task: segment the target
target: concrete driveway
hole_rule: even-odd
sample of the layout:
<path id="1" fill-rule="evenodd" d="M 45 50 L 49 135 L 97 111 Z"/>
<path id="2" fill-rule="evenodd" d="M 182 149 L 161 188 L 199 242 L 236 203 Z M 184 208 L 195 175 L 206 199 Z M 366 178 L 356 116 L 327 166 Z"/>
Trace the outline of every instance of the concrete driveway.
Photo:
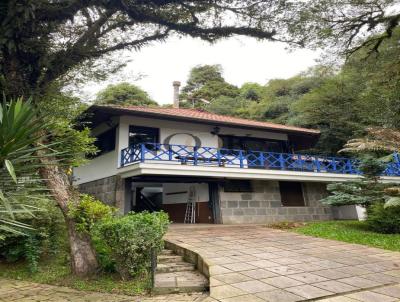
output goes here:
<path id="1" fill-rule="evenodd" d="M 193 259 L 193 254 L 198 255 L 196 260 L 210 279 L 210 296 L 206 301 L 232 302 L 236 301 L 253 302 L 275 301 L 284 302 L 317 300 L 342 302 L 368 301 L 400 301 L 400 253 L 360 245 L 310 237 L 294 233 L 271 229 L 262 226 L 190 225 L 172 225 L 166 237 L 170 245 Z"/>

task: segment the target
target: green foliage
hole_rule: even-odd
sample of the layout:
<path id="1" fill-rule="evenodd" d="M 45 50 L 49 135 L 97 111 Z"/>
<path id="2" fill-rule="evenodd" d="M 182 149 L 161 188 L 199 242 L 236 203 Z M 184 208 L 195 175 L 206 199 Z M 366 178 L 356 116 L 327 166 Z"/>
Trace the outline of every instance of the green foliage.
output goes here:
<path id="1" fill-rule="evenodd" d="M 233 98 L 225 96 L 221 96 L 217 98 L 206 107 L 207 110 L 217 114 L 228 115 L 237 114 L 248 105 L 248 102 L 240 98 Z"/>
<path id="2" fill-rule="evenodd" d="M 222 67 L 219 65 L 200 65 L 191 69 L 187 83 L 182 89 L 180 99 L 187 101 L 187 103 L 183 103 L 184 106 L 190 106 L 194 103 L 195 107 L 203 107 L 206 105 L 200 100 L 204 100 L 213 103 L 217 98 L 224 97 L 234 98 L 240 93 L 237 87 L 226 82 L 222 75 Z"/>
<path id="3" fill-rule="evenodd" d="M 364 156 L 361 160 L 359 167 L 359 169 L 363 175 L 363 176 L 366 180 L 373 181 L 377 181 L 385 169 L 387 163 L 384 162 L 380 159 L 375 158 L 374 156 L 368 155 L 364 155 Z"/>
<path id="4" fill-rule="evenodd" d="M 167 213 L 161 212 L 156 212 L 152 213 L 143 212 L 139 213 L 133 213 L 120 217 L 116 217 L 103 221 L 99 226 L 98 231 L 99 237 L 110 247 L 112 257 L 116 264 L 116 269 L 124 280 L 137 274 L 142 271 L 149 268 L 150 262 L 150 257 L 151 249 L 155 248 L 156 250 L 161 251 L 163 244 L 162 238 L 166 232 L 169 222 Z"/>
<path id="5" fill-rule="evenodd" d="M 122 65 L 119 61 L 127 61 L 123 52 L 117 52 L 127 49 L 136 50 L 155 41 L 163 41 L 173 32 L 209 41 L 214 41 L 236 35 L 244 35 L 269 40 L 288 40 L 300 43 L 301 39 L 288 37 L 289 29 L 288 22 L 295 11 L 295 5 L 284 5 L 279 1 L 253 3 L 253 0 L 245 0 L 238 3 L 228 1 L 222 4 L 215 1 L 182 1 L 178 3 L 174 1 L 152 1 L 128 2 L 123 6 L 117 1 L 94 0 L 89 2 L 80 1 L 66 6 L 64 2 L 26 0 L 23 4 L 9 0 L 5 0 L 0 13 L 3 29 L 0 35 L 0 90 L 6 91 L 7 95 L 42 95 L 54 82 L 65 83 L 74 82 L 89 78 L 103 79 L 104 74 L 111 74 Z M 275 28 L 280 28 L 279 33 L 271 28 L 271 24 Z M 289 12 L 288 7 L 294 9 Z"/>
<path id="6" fill-rule="evenodd" d="M 99 232 L 97 226 L 103 222 L 112 219 L 117 212 L 117 208 L 112 207 L 107 205 L 88 194 L 80 194 L 80 199 L 78 203 L 70 203 L 69 206 L 68 216 L 74 220 L 77 231 L 90 236 L 92 244 L 96 252 L 96 257 L 100 267 L 105 272 L 115 272 L 115 262 L 111 256 L 112 249 L 108 246 Z"/>
<path id="7" fill-rule="evenodd" d="M 72 288 L 82 291 L 102 292 L 106 293 L 130 295 L 135 296 L 145 294 L 150 285 L 149 274 L 141 275 L 123 282 L 117 273 L 102 272 L 90 278 L 81 278 L 72 274 L 70 264 L 67 260 L 68 258 L 67 249 L 56 252 L 58 254 L 41 257 L 38 263 L 38 268 L 36 272 L 31 272 L 26 266 L 25 262 L 15 262 L 11 263 L 0 260 L 0 278 L 22 280 L 31 282 L 61 286 Z M 83 298 L 77 297 L 78 300 Z"/>
<path id="8" fill-rule="evenodd" d="M 38 262 L 40 257 L 41 249 L 41 244 L 39 239 L 35 236 L 29 235 L 24 241 L 23 252 L 25 260 L 27 261 L 29 269 L 32 272 L 37 272 L 38 270 Z"/>
<path id="9" fill-rule="evenodd" d="M 363 178 L 360 180 L 349 182 L 329 184 L 328 189 L 332 194 L 321 201 L 324 203 L 334 205 L 349 205 L 354 204 L 364 206 L 367 210 L 367 225 L 374 231 L 382 233 L 400 233 L 400 207 L 398 203 L 400 199 L 398 195 L 399 190 L 396 185 L 379 182 L 379 176 L 385 168 L 385 163 L 368 155 L 361 162 L 359 168 L 363 174 Z"/>
<path id="10" fill-rule="evenodd" d="M 69 209 L 68 216 L 75 221 L 77 230 L 83 233 L 91 234 L 90 233 L 96 223 L 98 223 L 103 220 L 110 219 L 118 209 L 111 207 L 96 199 L 92 196 L 87 194 L 80 194 L 80 202 L 76 204 L 72 203 L 69 204 Z"/>
<path id="11" fill-rule="evenodd" d="M 18 212 L 15 219 L 33 227 L 29 230 L 26 230 L 23 234 L 0 231 L 0 236 L 4 237 L 0 242 L 0 258 L 4 258 L 10 262 L 15 262 L 21 260 L 26 260 L 28 267 L 31 272 L 36 272 L 39 259 L 42 256 L 56 253 L 59 249 L 63 237 L 62 233 L 65 232 L 62 215 L 59 209 L 49 200 L 37 200 L 29 202 L 31 205 L 41 209 L 40 211 L 36 211 L 34 216 L 27 213 Z"/>
<path id="12" fill-rule="evenodd" d="M 157 106 L 158 104 L 153 100 L 149 97 L 148 93 L 143 90 L 139 87 L 135 85 L 128 83 L 125 82 L 114 85 L 109 85 L 98 93 L 94 104 L 118 105 L 149 106 Z"/>
<path id="13" fill-rule="evenodd" d="M 70 166 L 75 167 L 85 163 L 87 155 L 91 155 L 95 154 L 97 150 L 93 143 L 96 140 L 90 135 L 90 131 L 87 124 L 80 124 L 78 118 L 87 107 L 87 105 L 83 103 L 77 98 L 64 93 L 60 93 L 56 88 L 51 89 L 48 93 L 39 100 L 36 100 L 38 110 L 41 118 L 48 126 L 46 130 L 51 134 L 51 141 L 56 145 L 52 148 L 57 151 L 57 163 L 68 169 Z"/>
<path id="14" fill-rule="evenodd" d="M 36 152 L 47 147 L 46 145 L 34 146 L 35 143 L 44 138 L 42 132 L 47 125 L 42 123 L 37 117 L 37 113 L 33 108 L 29 102 L 25 102 L 21 99 L 6 102 L 5 100 L 1 103 L 0 110 L 0 231 L 12 232 L 20 235 L 31 228 L 28 225 L 17 220 L 16 213 L 21 213 L 33 216 L 33 211 L 39 210 L 26 200 L 42 197 L 41 184 L 37 174 L 37 168 L 40 167 Z"/>
<path id="15" fill-rule="evenodd" d="M 379 54 L 371 54 L 371 47 L 367 46 L 360 49 L 349 58 L 336 75 L 329 78 L 318 88 L 309 92 L 291 107 L 295 117 L 289 122 L 298 125 L 321 129 L 321 136 L 317 148 L 325 153 L 333 153 L 338 151 L 349 139 L 362 136 L 365 128 L 370 126 L 396 129 L 400 127 L 399 111 L 400 107 L 399 97 L 400 93 L 400 86 L 399 61 L 400 47 L 398 43 L 400 31 L 393 31 L 393 39 L 389 39 L 382 42 Z"/>
<path id="16" fill-rule="evenodd" d="M 370 229 L 380 233 L 384 233 L 391 234 L 395 233 L 400 234 L 400 206 L 384 207 L 384 203 L 377 203 L 369 207 L 367 211 L 367 218 L 366 222 Z"/>
<path id="17" fill-rule="evenodd" d="M 244 83 L 239 89 L 240 97 L 245 100 L 259 102 L 263 98 L 266 93 L 266 87 L 257 83 L 253 83 L 249 82 L 248 83 Z"/>
<path id="18" fill-rule="evenodd" d="M 96 252 L 96 257 L 99 264 L 99 266 L 103 272 L 114 273 L 116 272 L 116 263 L 113 257 L 112 256 L 112 248 L 104 241 L 102 235 L 96 230 L 96 226 L 93 231 L 91 233 L 91 241 L 94 248 Z"/>
<path id="19" fill-rule="evenodd" d="M 385 203 L 385 198 L 384 189 L 389 185 L 378 182 L 379 176 L 384 169 L 384 165 L 381 161 L 369 156 L 361 160 L 359 168 L 362 172 L 363 176 L 360 180 L 329 184 L 327 188 L 331 195 L 322 200 L 323 203 L 331 205 L 349 205 L 354 204 L 361 205 L 368 208 L 371 204 L 381 203 Z"/>
<path id="20" fill-rule="evenodd" d="M 348 141 L 340 151 L 342 153 L 349 153 L 356 154 L 371 153 L 375 154 L 380 157 L 386 162 L 395 161 L 400 150 L 400 131 L 392 128 L 374 127 L 368 127 L 366 130 L 366 134 L 362 137 L 352 139 Z"/>
<path id="21" fill-rule="evenodd" d="M 398 42 L 400 38 L 400 30 L 399 28 L 393 32 L 393 38 L 385 40 L 381 45 L 379 53 L 371 53 L 371 47 L 366 46 L 362 48 L 356 53 L 352 55 L 348 61 L 343 67 L 342 72 L 350 75 L 353 82 L 358 78 L 362 84 L 358 99 L 357 105 L 360 109 L 360 116 L 367 124 L 380 127 L 398 129 L 400 128 L 400 117 L 398 113 L 400 110 L 400 75 L 398 71 L 400 68 L 400 60 L 398 60 L 400 53 L 400 46 Z"/>
<path id="22" fill-rule="evenodd" d="M 399 207 L 400 205 L 400 197 L 396 196 L 390 196 L 392 197 L 388 197 L 388 198 L 384 205 L 385 208 L 392 207 Z"/>
<path id="23" fill-rule="evenodd" d="M 353 1 L 339 0 L 335 1 L 319 0 L 312 1 L 303 1 L 297 6 L 298 12 L 289 22 L 292 35 L 302 37 L 305 44 L 309 46 L 326 50 L 331 55 L 339 53 L 340 54 L 350 55 L 363 46 L 367 46 L 371 48 L 371 52 L 377 52 L 381 50 L 383 42 L 393 38 L 393 32 L 399 28 L 399 23 L 400 15 L 396 7 L 398 1 L 392 0 L 361 0 Z"/>
<path id="24" fill-rule="evenodd" d="M 355 106 L 358 89 L 352 85 L 351 79 L 345 78 L 338 76 L 328 80 L 319 87 L 306 94 L 291 106 L 295 116 L 292 120 L 294 124 L 314 128 L 321 129 L 321 135 L 317 148 L 331 154 L 340 150 L 347 140 L 354 135 L 356 131 L 360 131 L 364 128 L 361 122 Z"/>
<path id="25" fill-rule="evenodd" d="M 382 234 L 371 231 L 365 221 L 325 221 L 323 222 L 311 222 L 294 230 L 299 233 L 312 236 L 345 242 L 365 245 L 373 247 L 396 251 L 400 251 L 400 245 L 398 244 L 400 240 L 400 234 Z"/>

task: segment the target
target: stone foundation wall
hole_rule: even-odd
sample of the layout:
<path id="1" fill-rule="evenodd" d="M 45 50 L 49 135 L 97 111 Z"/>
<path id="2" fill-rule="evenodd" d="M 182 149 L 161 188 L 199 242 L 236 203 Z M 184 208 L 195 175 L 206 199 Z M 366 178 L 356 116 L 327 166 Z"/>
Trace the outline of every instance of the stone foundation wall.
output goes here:
<path id="1" fill-rule="evenodd" d="M 319 201 L 327 195 L 326 185 L 319 183 L 303 183 L 303 193 L 306 206 L 300 207 L 283 207 L 281 203 L 281 199 L 278 181 L 252 181 L 253 192 L 249 193 L 236 193 L 224 192 L 222 188 L 220 193 L 222 221 L 225 224 L 256 223 L 270 223 L 284 221 L 301 221 L 324 220 L 332 219 L 331 207 L 327 206 L 323 206 Z"/>
<path id="2" fill-rule="evenodd" d="M 101 201 L 107 204 L 118 208 L 123 209 L 123 205 L 125 192 L 125 181 L 118 176 L 112 176 L 81 184 L 78 187 L 80 192 L 92 195 Z"/>

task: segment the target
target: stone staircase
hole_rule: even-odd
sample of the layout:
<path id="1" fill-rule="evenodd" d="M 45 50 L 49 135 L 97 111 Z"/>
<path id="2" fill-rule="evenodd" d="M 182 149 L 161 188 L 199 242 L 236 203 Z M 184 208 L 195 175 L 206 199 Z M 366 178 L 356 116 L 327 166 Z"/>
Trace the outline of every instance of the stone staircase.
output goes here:
<path id="1" fill-rule="evenodd" d="M 200 292 L 208 291 L 209 287 L 209 283 L 206 277 L 196 270 L 195 265 L 184 261 L 182 256 L 176 255 L 170 250 L 165 249 L 158 255 L 157 262 L 157 269 L 155 275 L 155 282 L 153 292 L 156 294 L 183 293 Z"/>

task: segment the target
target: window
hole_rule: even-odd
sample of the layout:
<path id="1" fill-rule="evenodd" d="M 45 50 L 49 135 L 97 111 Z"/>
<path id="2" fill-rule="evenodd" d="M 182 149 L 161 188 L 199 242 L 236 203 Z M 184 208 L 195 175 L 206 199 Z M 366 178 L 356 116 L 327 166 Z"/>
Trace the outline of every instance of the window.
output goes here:
<path id="1" fill-rule="evenodd" d="M 231 149 L 238 149 L 248 151 L 255 151 L 276 152 L 287 152 L 287 142 L 285 141 L 266 139 L 247 137 L 243 137 L 227 135 L 221 135 L 220 137 L 222 141 L 222 148 Z"/>
<path id="2" fill-rule="evenodd" d="M 136 126 L 130 126 L 129 129 L 129 146 L 132 146 L 138 144 L 147 143 L 146 147 L 151 150 L 155 150 L 157 148 L 151 144 L 155 144 L 159 143 L 159 129 L 157 128 L 146 127 Z"/>
<path id="3" fill-rule="evenodd" d="M 292 207 L 296 207 L 305 206 L 304 196 L 303 195 L 302 184 L 299 182 L 282 182 L 284 181 L 280 182 L 279 183 L 281 198 L 281 202 L 283 206 Z"/>
<path id="4" fill-rule="evenodd" d="M 224 192 L 253 192 L 251 182 L 248 180 L 225 180 L 224 185 Z"/>
<path id="5" fill-rule="evenodd" d="M 98 153 L 94 156 L 96 157 L 98 156 L 109 152 L 115 150 L 116 136 L 116 128 L 112 128 L 104 132 L 96 137 L 96 141 L 94 143 L 98 150 Z"/>

